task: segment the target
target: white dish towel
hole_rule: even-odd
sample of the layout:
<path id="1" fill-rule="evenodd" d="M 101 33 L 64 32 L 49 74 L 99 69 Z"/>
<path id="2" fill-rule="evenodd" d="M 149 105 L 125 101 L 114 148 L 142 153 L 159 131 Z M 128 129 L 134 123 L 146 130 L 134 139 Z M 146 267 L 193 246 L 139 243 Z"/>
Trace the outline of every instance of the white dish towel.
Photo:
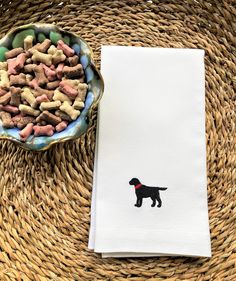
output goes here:
<path id="1" fill-rule="evenodd" d="M 211 252 L 208 217 L 207 194 L 205 126 L 205 94 L 204 51 L 196 49 L 175 49 L 109 46 L 103 46 L 101 56 L 101 70 L 105 83 L 105 90 L 99 109 L 97 140 L 91 215 L 91 224 L 89 242 L 89 248 L 101 253 L 103 257 L 150 256 L 171 255 L 198 256 L 211 257 Z"/>

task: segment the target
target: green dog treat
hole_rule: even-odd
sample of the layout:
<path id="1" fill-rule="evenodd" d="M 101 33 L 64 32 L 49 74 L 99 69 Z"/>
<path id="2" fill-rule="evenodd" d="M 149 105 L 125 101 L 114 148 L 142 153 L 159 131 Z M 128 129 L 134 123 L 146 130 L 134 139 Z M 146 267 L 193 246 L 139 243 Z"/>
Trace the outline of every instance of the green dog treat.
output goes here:
<path id="1" fill-rule="evenodd" d="M 66 35 L 67 36 L 64 36 L 62 40 L 64 41 L 64 44 L 65 42 L 68 46 L 70 43 L 70 37 Z"/>
<path id="2" fill-rule="evenodd" d="M 13 48 L 24 47 L 24 41 L 25 37 L 29 35 L 33 36 L 34 40 L 35 38 L 35 31 L 32 29 L 27 29 L 22 31 L 21 31 L 16 34 L 13 40 L 12 45 Z"/>
<path id="3" fill-rule="evenodd" d="M 50 32 L 50 36 L 49 34 L 50 40 L 53 42 L 51 43 L 57 44 L 58 40 L 61 40 L 62 38 L 61 34 L 57 32 L 51 31 Z"/>
<path id="4" fill-rule="evenodd" d="M 6 47 L 0 47 L 0 61 L 5 61 L 6 60 L 5 55 L 6 52 L 9 51 Z"/>
<path id="5" fill-rule="evenodd" d="M 39 33 L 38 36 L 38 40 L 41 44 L 46 38 L 46 37 L 44 33 Z"/>

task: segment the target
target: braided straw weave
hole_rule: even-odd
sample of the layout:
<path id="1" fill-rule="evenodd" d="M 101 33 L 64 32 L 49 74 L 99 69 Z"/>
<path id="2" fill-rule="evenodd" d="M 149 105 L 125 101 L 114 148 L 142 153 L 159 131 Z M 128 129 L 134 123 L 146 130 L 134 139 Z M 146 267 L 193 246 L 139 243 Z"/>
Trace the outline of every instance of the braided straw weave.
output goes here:
<path id="1" fill-rule="evenodd" d="M 236 182 L 236 122 L 235 107 L 236 69 L 235 65 L 236 43 L 236 16 L 235 1 L 206 0 L 170 1 L 156 1 L 132 0 L 128 1 L 62 0 L 3 0 L 0 5 L 0 33 L 1 37 L 12 27 L 33 22 L 55 23 L 63 28 L 80 34 L 91 46 L 95 54 L 95 61 L 99 67 L 101 44 L 189 48 L 203 48 L 206 52 L 205 62 L 206 74 L 206 126 L 209 210 L 213 257 L 209 259 L 205 258 L 175 258 L 169 257 L 153 258 L 103 259 L 98 255 L 87 249 L 90 214 L 90 203 L 92 183 L 96 124 L 96 114 L 93 115 L 92 125 L 86 134 L 78 140 L 57 145 L 45 152 L 35 153 L 25 151 L 6 141 L 0 141 L 0 280 L 34 280 L 38 281 L 53 280 L 169 280 L 196 280 L 231 281 L 236 280 L 235 222 L 236 218 L 235 206 Z"/>

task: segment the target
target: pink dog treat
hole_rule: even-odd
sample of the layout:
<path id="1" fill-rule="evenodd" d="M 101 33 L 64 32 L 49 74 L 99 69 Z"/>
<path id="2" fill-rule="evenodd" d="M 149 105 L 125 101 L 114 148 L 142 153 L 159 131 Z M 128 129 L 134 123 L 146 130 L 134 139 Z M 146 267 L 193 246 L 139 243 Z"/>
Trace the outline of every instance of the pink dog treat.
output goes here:
<path id="1" fill-rule="evenodd" d="M 60 80 L 57 80 L 47 83 L 47 89 L 53 90 L 57 88 L 59 86 Z"/>
<path id="2" fill-rule="evenodd" d="M 19 54 L 16 58 L 10 59 L 7 60 L 8 66 L 8 73 L 9 75 L 13 74 L 17 74 L 21 68 L 22 69 L 24 66 L 24 64 L 26 60 L 26 54 L 24 53 L 20 53 L 22 54 Z"/>
<path id="3" fill-rule="evenodd" d="M 3 90 L 0 86 L 0 97 L 6 94 L 7 92 L 4 88 Z"/>
<path id="4" fill-rule="evenodd" d="M 32 133 L 33 131 L 34 124 L 32 123 L 28 123 L 24 129 L 19 132 L 19 134 L 21 138 L 22 141 L 26 141 Z"/>
<path id="5" fill-rule="evenodd" d="M 10 113 L 15 114 L 19 113 L 19 111 L 18 107 L 9 105 L 1 105 L 0 103 L 0 110 L 5 111 Z"/>
<path id="6" fill-rule="evenodd" d="M 32 89 L 36 89 L 38 86 L 38 82 L 36 78 L 34 78 L 34 79 L 28 82 L 28 84 Z"/>
<path id="7" fill-rule="evenodd" d="M 76 78 L 81 77 L 84 73 L 83 68 L 81 64 L 77 64 L 77 65 L 72 67 L 66 66 L 63 68 L 63 74 L 64 74 L 66 78 Z"/>
<path id="8" fill-rule="evenodd" d="M 61 81 L 59 85 L 60 85 L 61 89 L 66 95 L 72 99 L 75 99 L 78 94 L 77 90 L 76 90 L 67 83 L 63 81 Z"/>
<path id="9" fill-rule="evenodd" d="M 57 43 L 57 47 L 60 51 L 61 49 L 65 55 L 69 57 L 73 56 L 75 52 L 73 52 L 75 51 L 71 48 L 61 40 L 60 39 Z"/>
<path id="10" fill-rule="evenodd" d="M 10 83 L 11 87 L 13 85 L 23 85 L 21 86 L 27 85 L 26 76 L 24 73 L 20 73 L 19 75 L 10 75 Z"/>
<path id="11" fill-rule="evenodd" d="M 37 104 L 41 104 L 43 102 L 49 102 L 50 101 L 47 96 L 48 95 L 42 94 L 44 95 L 37 96 L 36 99 Z"/>
<path id="12" fill-rule="evenodd" d="M 6 60 L 7 59 L 13 58 L 24 52 L 23 48 L 19 47 L 20 48 L 16 48 L 9 51 L 5 53 Z"/>
<path id="13" fill-rule="evenodd" d="M 42 66 L 43 65 L 35 65 L 33 70 L 35 74 L 36 80 L 37 78 L 38 85 L 41 86 L 49 82 L 48 81 L 48 80 L 45 75 L 44 70 Z"/>
<path id="14" fill-rule="evenodd" d="M 48 136 L 52 136 L 54 133 L 54 127 L 52 125 L 40 126 L 36 125 L 33 127 L 34 133 L 34 135 L 37 136 L 41 136 L 43 135 Z"/>
<path id="15" fill-rule="evenodd" d="M 11 97 L 11 93 L 9 92 L 4 95 L 0 97 L 0 104 L 5 105 L 10 101 Z"/>
<path id="16" fill-rule="evenodd" d="M 16 106 L 20 106 L 19 105 L 21 102 L 21 90 L 23 89 L 19 88 L 16 88 L 18 87 L 11 86 L 10 89 L 11 94 L 10 105 Z"/>
<path id="17" fill-rule="evenodd" d="M 58 67 L 56 69 L 57 78 L 60 79 L 62 79 L 63 73 L 64 63 L 60 63 L 59 65 L 58 63 Z"/>
<path id="18" fill-rule="evenodd" d="M 55 128 L 57 132 L 61 132 L 62 131 L 67 127 L 68 123 L 69 122 L 63 121 L 59 123 Z"/>
<path id="19" fill-rule="evenodd" d="M 8 128 L 13 128 L 14 126 L 14 124 L 12 120 L 11 121 L 11 117 L 10 113 L 2 111 L 0 111 L 0 118 L 2 121 L 2 123 L 3 127 Z"/>
<path id="20" fill-rule="evenodd" d="M 51 81 L 55 80 L 56 76 L 56 71 L 51 69 L 51 68 L 42 63 L 39 65 L 42 66 L 43 69 L 45 74 L 49 81 Z"/>

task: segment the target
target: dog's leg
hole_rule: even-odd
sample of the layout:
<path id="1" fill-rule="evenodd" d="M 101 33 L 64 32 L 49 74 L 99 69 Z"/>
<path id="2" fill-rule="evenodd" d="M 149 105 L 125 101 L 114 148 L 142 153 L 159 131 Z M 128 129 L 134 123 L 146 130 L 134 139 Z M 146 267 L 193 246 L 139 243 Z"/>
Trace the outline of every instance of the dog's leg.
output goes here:
<path id="1" fill-rule="evenodd" d="M 159 208 L 162 206 L 162 202 L 159 196 L 156 198 L 158 202 L 157 208 L 158 206 Z"/>
<path id="2" fill-rule="evenodd" d="M 138 207 L 141 207 L 142 205 L 143 198 L 141 198 L 139 199 L 139 203 Z"/>
<path id="3" fill-rule="evenodd" d="M 155 207 L 156 203 L 156 198 L 155 197 L 151 197 L 151 198 L 153 202 L 151 206 L 151 207 Z"/>
<path id="4" fill-rule="evenodd" d="M 136 202 L 134 206 L 139 207 L 139 203 L 140 199 L 139 200 L 138 196 Z"/>

